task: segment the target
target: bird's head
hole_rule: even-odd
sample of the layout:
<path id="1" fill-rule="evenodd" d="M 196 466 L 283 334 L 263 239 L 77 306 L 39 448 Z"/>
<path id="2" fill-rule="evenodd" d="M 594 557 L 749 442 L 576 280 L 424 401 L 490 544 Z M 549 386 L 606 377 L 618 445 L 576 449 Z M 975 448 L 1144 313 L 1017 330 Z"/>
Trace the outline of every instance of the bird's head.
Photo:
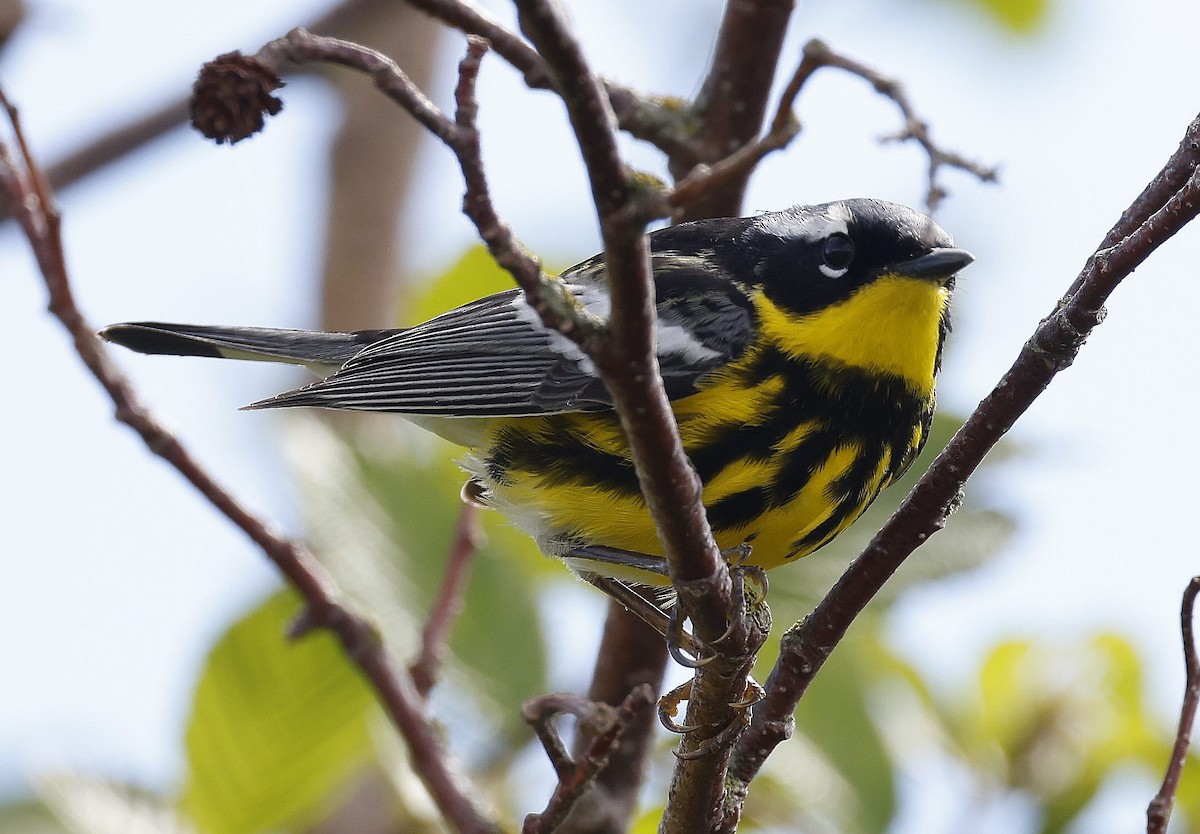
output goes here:
<path id="1" fill-rule="evenodd" d="M 949 328 L 949 300 L 956 273 L 974 260 L 968 252 L 954 247 L 951 237 L 924 214 L 904 206 L 874 199 L 852 199 L 811 206 L 802 206 L 754 217 L 728 255 L 741 261 L 730 272 L 744 277 L 755 300 L 761 326 L 786 353 L 836 362 L 865 371 L 902 376 L 915 390 L 931 392 L 944 338 Z"/>

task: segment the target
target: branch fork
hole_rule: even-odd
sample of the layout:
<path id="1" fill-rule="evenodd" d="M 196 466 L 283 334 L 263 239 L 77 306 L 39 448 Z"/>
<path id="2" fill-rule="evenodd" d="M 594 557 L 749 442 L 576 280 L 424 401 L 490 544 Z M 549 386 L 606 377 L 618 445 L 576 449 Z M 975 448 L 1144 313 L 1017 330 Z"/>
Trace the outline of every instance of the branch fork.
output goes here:
<path id="1" fill-rule="evenodd" d="M 640 712 L 646 710 L 654 701 L 654 690 L 646 683 L 634 688 L 618 707 L 568 694 L 549 694 L 530 699 L 522 709 L 522 717 L 534 730 L 558 776 L 558 783 L 545 809 L 540 813 L 528 815 L 524 821 L 523 834 L 547 834 L 558 827 L 608 762 L 620 738 Z M 561 714 L 575 717 L 579 730 L 585 730 L 590 739 L 584 752 L 577 760 L 570 755 L 554 724 Z"/>

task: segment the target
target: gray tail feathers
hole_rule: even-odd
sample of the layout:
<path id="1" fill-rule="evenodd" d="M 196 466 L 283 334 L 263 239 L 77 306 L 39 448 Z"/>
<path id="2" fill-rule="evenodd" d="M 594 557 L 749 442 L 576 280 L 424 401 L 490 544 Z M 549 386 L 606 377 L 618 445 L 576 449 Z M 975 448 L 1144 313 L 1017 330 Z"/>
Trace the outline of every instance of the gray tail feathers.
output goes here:
<path id="1" fill-rule="evenodd" d="M 329 332 L 247 327 L 202 326 L 152 322 L 133 322 L 109 326 L 98 333 L 105 340 L 142 353 L 241 359 L 299 364 L 329 371 L 340 367 L 365 347 L 400 330 L 369 330 L 349 332 Z"/>

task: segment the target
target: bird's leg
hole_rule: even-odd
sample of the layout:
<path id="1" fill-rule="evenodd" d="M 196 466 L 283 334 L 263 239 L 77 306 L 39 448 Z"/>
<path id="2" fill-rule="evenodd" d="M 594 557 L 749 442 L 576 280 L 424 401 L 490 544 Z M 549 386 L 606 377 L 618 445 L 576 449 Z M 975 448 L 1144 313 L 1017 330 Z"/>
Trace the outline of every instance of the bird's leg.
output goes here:
<path id="1" fill-rule="evenodd" d="M 765 695 L 763 688 L 751 678 L 747 678 L 742 700 L 728 704 L 733 711 L 730 716 L 705 742 L 695 749 L 684 753 L 675 751 L 676 758 L 691 760 L 702 758 L 722 748 L 731 736 L 735 736 L 748 726 L 751 719 L 750 707 L 759 702 Z M 663 695 L 658 701 L 658 716 L 661 724 L 671 732 L 682 735 L 696 732 L 702 728 L 698 725 L 682 724 L 674 720 L 681 704 L 690 698 L 693 682 L 689 680 Z"/>
<path id="2" fill-rule="evenodd" d="M 653 628 L 666 639 L 669 653 L 679 664 L 689 668 L 695 668 L 707 662 L 699 641 L 684 629 L 678 606 L 671 604 L 669 613 L 627 583 L 610 577 L 593 574 L 588 574 L 583 577 L 591 584 L 622 604 L 633 614 Z"/>

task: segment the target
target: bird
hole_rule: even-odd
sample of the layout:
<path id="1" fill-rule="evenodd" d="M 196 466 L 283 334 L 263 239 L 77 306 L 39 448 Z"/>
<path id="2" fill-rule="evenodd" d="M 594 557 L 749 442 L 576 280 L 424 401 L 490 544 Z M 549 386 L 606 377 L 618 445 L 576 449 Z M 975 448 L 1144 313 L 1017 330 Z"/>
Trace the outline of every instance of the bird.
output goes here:
<path id="1" fill-rule="evenodd" d="M 702 499 L 717 545 L 754 568 L 772 569 L 811 554 L 841 533 L 913 462 L 927 440 L 934 412 L 936 381 L 950 324 L 950 301 L 957 273 L 975 259 L 929 217 L 913 208 L 877 199 L 855 198 L 740 217 L 705 219 L 661 228 L 648 234 L 655 297 L 657 361 L 685 450 L 703 485 Z M 546 326 L 518 288 L 469 302 L 413 327 L 339 332 L 142 322 L 115 324 L 100 331 L 101 338 L 141 353 L 275 361 L 307 366 L 320 380 L 248 405 L 248 409 L 311 407 L 392 412 L 464 448 L 465 497 L 500 512 L 583 578 L 607 577 L 639 585 L 668 586 L 666 563 L 617 415 L 595 364 L 573 340 Z M 611 306 L 602 253 L 563 271 L 557 278 L 583 310 L 603 320 Z"/>

